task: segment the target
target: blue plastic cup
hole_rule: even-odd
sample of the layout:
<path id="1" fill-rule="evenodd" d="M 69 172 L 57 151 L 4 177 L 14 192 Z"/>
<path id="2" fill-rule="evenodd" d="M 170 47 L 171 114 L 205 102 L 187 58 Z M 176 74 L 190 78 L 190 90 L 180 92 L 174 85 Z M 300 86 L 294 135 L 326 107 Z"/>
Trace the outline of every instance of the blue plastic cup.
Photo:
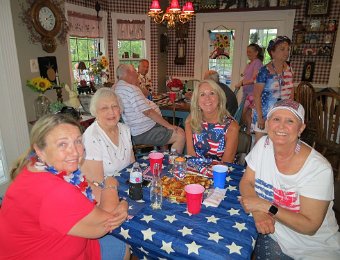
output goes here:
<path id="1" fill-rule="evenodd" d="M 228 169 L 228 167 L 224 165 L 216 165 L 212 167 L 213 173 L 214 188 L 217 188 L 224 189 L 226 180 L 226 176 Z"/>

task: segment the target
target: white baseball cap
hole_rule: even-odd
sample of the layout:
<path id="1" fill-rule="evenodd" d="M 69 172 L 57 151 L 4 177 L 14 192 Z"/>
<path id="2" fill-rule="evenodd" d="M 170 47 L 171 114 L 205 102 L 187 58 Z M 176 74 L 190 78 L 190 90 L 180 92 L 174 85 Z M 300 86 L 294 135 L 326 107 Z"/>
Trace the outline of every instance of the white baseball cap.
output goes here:
<path id="1" fill-rule="evenodd" d="M 302 105 L 299 103 L 293 100 L 289 99 L 284 99 L 286 100 L 281 100 L 275 103 L 269 111 L 267 115 L 267 118 L 269 118 L 272 114 L 275 111 L 281 109 L 285 109 L 290 111 L 300 120 L 304 123 L 304 119 L 305 111 Z"/>

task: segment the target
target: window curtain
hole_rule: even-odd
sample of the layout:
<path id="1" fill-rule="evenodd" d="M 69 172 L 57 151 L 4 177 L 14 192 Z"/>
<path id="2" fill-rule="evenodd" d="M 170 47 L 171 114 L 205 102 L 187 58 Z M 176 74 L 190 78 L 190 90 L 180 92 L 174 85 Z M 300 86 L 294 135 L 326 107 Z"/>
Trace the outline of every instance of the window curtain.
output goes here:
<path id="1" fill-rule="evenodd" d="M 117 39 L 120 40 L 145 40 L 145 21 L 137 20 L 131 20 L 133 21 L 117 19 L 117 24 L 118 29 L 117 34 Z"/>
<path id="2" fill-rule="evenodd" d="M 102 26 L 102 17 L 97 18 L 96 16 L 88 15 L 70 11 L 68 11 L 68 21 L 70 25 L 70 29 L 69 34 L 70 36 L 88 38 L 98 38 L 103 37 Z"/>

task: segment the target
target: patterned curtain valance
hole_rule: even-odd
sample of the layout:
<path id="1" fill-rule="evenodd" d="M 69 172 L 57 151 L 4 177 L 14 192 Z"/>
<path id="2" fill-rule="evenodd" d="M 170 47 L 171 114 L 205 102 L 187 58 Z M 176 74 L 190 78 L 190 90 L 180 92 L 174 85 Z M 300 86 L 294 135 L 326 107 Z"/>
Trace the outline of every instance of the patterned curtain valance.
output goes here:
<path id="1" fill-rule="evenodd" d="M 145 21 L 135 20 L 130 21 L 128 20 L 119 20 L 121 19 L 117 20 L 117 29 L 118 27 L 117 35 L 117 39 L 120 40 L 144 40 L 145 38 Z"/>
<path id="2" fill-rule="evenodd" d="M 70 36 L 81 37 L 94 38 L 98 38 L 103 37 L 102 26 L 102 17 L 97 18 L 96 16 L 79 13 L 70 11 L 68 11 L 68 21 L 70 25 L 70 29 L 69 34 Z"/>

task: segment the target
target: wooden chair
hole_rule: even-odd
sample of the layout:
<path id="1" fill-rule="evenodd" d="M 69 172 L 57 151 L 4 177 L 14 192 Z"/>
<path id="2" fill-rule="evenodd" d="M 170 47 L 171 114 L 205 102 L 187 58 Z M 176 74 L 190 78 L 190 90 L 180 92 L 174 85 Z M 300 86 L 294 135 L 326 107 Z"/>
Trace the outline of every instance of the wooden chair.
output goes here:
<path id="1" fill-rule="evenodd" d="M 332 165 L 335 177 L 335 178 L 339 175 L 340 167 L 340 130 L 339 126 L 340 122 L 340 95 L 335 93 L 324 92 L 322 93 L 316 93 L 313 101 L 315 108 L 312 113 L 314 122 L 316 129 L 316 137 L 313 146 L 316 149 L 329 160 Z"/>
<path id="2" fill-rule="evenodd" d="M 303 81 L 298 86 L 295 91 L 295 100 L 301 104 L 304 107 L 305 111 L 305 116 L 304 121 L 305 119 L 306 128 L 304 132 L 302 134 L 301 139 L 310 145 L 312 145 L 316 134 L 315 125 L 313 125 L 312 116 L 312 112 L 315 107 L 313 103 L 313 99 L 315 94 L 315 90 L 311 83 Z"/>
<path id="3" fill-rule="evenodd" d="M 315 94 L 315 90 L 313 86 L 308 82 L 301 82 L 297 87 L 295 93 L 295 100 L 301 104 L 304 107 L 305 111 L 305 123 L 307 123 L 311 121 L 312 115 L 312 111 L 314 107 L 313 104 L 313 99 Z"/>
<path id="4" fill-rule="evenodd" d="M 235 161 L 236 163 L 241 165 L 245 165 L 245 156 L 250 152 L 252 141 L 252 136 L 240 130 L 239 132 L 238 141 L 238 145 L 235 157 L 236 158 Z"/>

